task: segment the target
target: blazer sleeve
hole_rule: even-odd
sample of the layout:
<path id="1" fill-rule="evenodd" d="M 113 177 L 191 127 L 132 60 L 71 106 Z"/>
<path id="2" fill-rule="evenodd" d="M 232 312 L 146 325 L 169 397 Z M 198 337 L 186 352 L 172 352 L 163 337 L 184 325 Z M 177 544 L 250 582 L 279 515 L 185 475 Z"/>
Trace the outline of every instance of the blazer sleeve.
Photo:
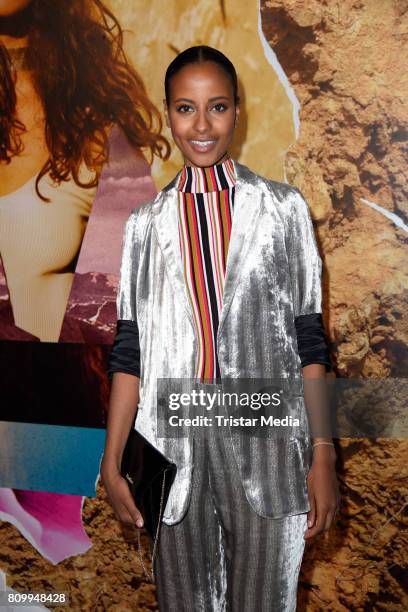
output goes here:
<path id="1" fill-rule="evenodd" d="M 136 310 L 136 288 L 140 251 L 140 238 L 138 230 L 138 208 L 131 213 L 127 221 L 124 232 L 119 284 L 117 298 L 117 326 L 115 338 L 109 358 L 107 371 L 110 378 L 116 372 L 123 372 L 140 377 L 140 354 L 139 335 Z"/>
<path id="2" fill-rule="evenodd" d="M 288 257 L 294 312 L 295 317 L 312 313 L 321 313 L 321 280 L 322 262 L 318 250 L 309 209 L 305 199 L 296 187 L 292 187 L 289 196 L 289 204 L 286 214 L 286 246 Z"/>
<path id="3" fill-rule="evenodd" d="M 136 310 L 136 287 L 140 253 L 140 240 L 138 223 L 139 209 L 135 209 L 130 215 L 126 223 L 124 232 L 119 284 L 117 298 L 117 316 L 118 320 L 122 320 L 137 321 Z"/>
<path id="4" fill-rule="evenodd" d="M 331 364 L 327 340 L 323 325 L 321 304 L 322 300 L 321 283 L 322 261 L 318 250 L 311 217 L 307 202 L 299 190 L 294 186 L 290 195 L 290 204 L 287 222 L 287 230 L 286 243 L 289 261 L 290 279 L 292 291 L 296 332 L 300 359 L 303 367 L 313 363 L 325 365 L 327 371 L 331 371 Z"/>

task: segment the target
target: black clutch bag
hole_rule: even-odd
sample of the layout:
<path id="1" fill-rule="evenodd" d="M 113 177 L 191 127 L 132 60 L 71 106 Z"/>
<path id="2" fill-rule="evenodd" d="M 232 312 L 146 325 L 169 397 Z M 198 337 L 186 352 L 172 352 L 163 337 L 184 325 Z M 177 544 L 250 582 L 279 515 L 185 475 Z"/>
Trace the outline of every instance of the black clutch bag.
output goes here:
<path id="1" fill-rule="evenodd" d="M 154 559 L 158 542 L 161 522 L 170 491 L 176 475 L 177 468 L 175 464 L 171 462 L 151 444 L 136 430 L 132 427 L 122 456 L 121 473 L 128 483 L 130 491 L 143 518 L 145 527 L 153 542 L 152 565 L 154 567 Z M 145 574 L 147 573 L 140 554 L 140 532 L 138 529 L 139 547 L 139 554 Z M 154 580 L 154 573 L 151 579 Z"/>

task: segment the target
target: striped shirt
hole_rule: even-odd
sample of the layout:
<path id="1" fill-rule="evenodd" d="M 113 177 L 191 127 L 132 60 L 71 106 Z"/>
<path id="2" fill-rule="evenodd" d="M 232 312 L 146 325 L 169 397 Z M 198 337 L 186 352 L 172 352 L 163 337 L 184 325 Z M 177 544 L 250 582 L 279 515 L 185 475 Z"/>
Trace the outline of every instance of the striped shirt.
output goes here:
<path id="1" fill-rule="evenodd" d="M 198 340 L 198 366 L 195 377 L 211 382 L 220 377 L 220 373 L 217 355 L 217 336 L 219 320 L 222 304 L 228 251 L 232 222 L 236 178 L 232 161 L 229 158 L 223 162 L 206 168 L 191 166 L 183 166 L 178 184 L 178 206 L 180 247 L 186 286 L 193 313 Z"/>

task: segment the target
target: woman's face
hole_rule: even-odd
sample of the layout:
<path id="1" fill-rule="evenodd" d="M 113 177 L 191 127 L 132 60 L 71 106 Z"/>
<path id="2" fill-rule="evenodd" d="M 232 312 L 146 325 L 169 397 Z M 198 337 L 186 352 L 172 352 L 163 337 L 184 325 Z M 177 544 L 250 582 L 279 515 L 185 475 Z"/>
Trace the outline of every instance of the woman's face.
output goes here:
<path id="1" fill-rule="evenodd" d="M 16 14 L 24 9 L 30 4 L 32 0 L 0 0 L 0 17 L 9 17 Z"/>
<path id="2" fill-rule="evenodd" d="M 234 103 L 234 93 L 231 81 L 223 69 L 213 62 L 208 61 L 200 64 L 190 64 L 184 67 L 172 77 L 170 84 L 170 97 L 168 106 L 164 101 L 166 121 L 171 130 L 174 141 L 183 155 L 186 165 L 192 165 L 206 167 L 222 161 L 228 156 L 227 150 L 232 139 L 236 121 L 239 114 L 239 106 Z"/>

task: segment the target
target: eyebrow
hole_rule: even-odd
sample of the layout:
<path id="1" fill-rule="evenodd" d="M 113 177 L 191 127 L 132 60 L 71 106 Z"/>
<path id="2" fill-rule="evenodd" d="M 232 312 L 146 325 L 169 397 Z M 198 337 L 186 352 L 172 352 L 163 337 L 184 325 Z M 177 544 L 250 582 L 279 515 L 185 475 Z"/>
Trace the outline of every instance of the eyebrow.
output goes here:
<path id="1" fill-rule="evenodd" d="M 213 102 L 214 101 L 223 99 L 224 100 L 228 100 L 230 99 L 226 96 L 214 96 L 216 97 L 209 98 L 209 102 Z M 176 99 L 175 102 L 179 102 L 183 101 L 187 102 L 194 103 L 194 100 L 182 97 Z"/>

